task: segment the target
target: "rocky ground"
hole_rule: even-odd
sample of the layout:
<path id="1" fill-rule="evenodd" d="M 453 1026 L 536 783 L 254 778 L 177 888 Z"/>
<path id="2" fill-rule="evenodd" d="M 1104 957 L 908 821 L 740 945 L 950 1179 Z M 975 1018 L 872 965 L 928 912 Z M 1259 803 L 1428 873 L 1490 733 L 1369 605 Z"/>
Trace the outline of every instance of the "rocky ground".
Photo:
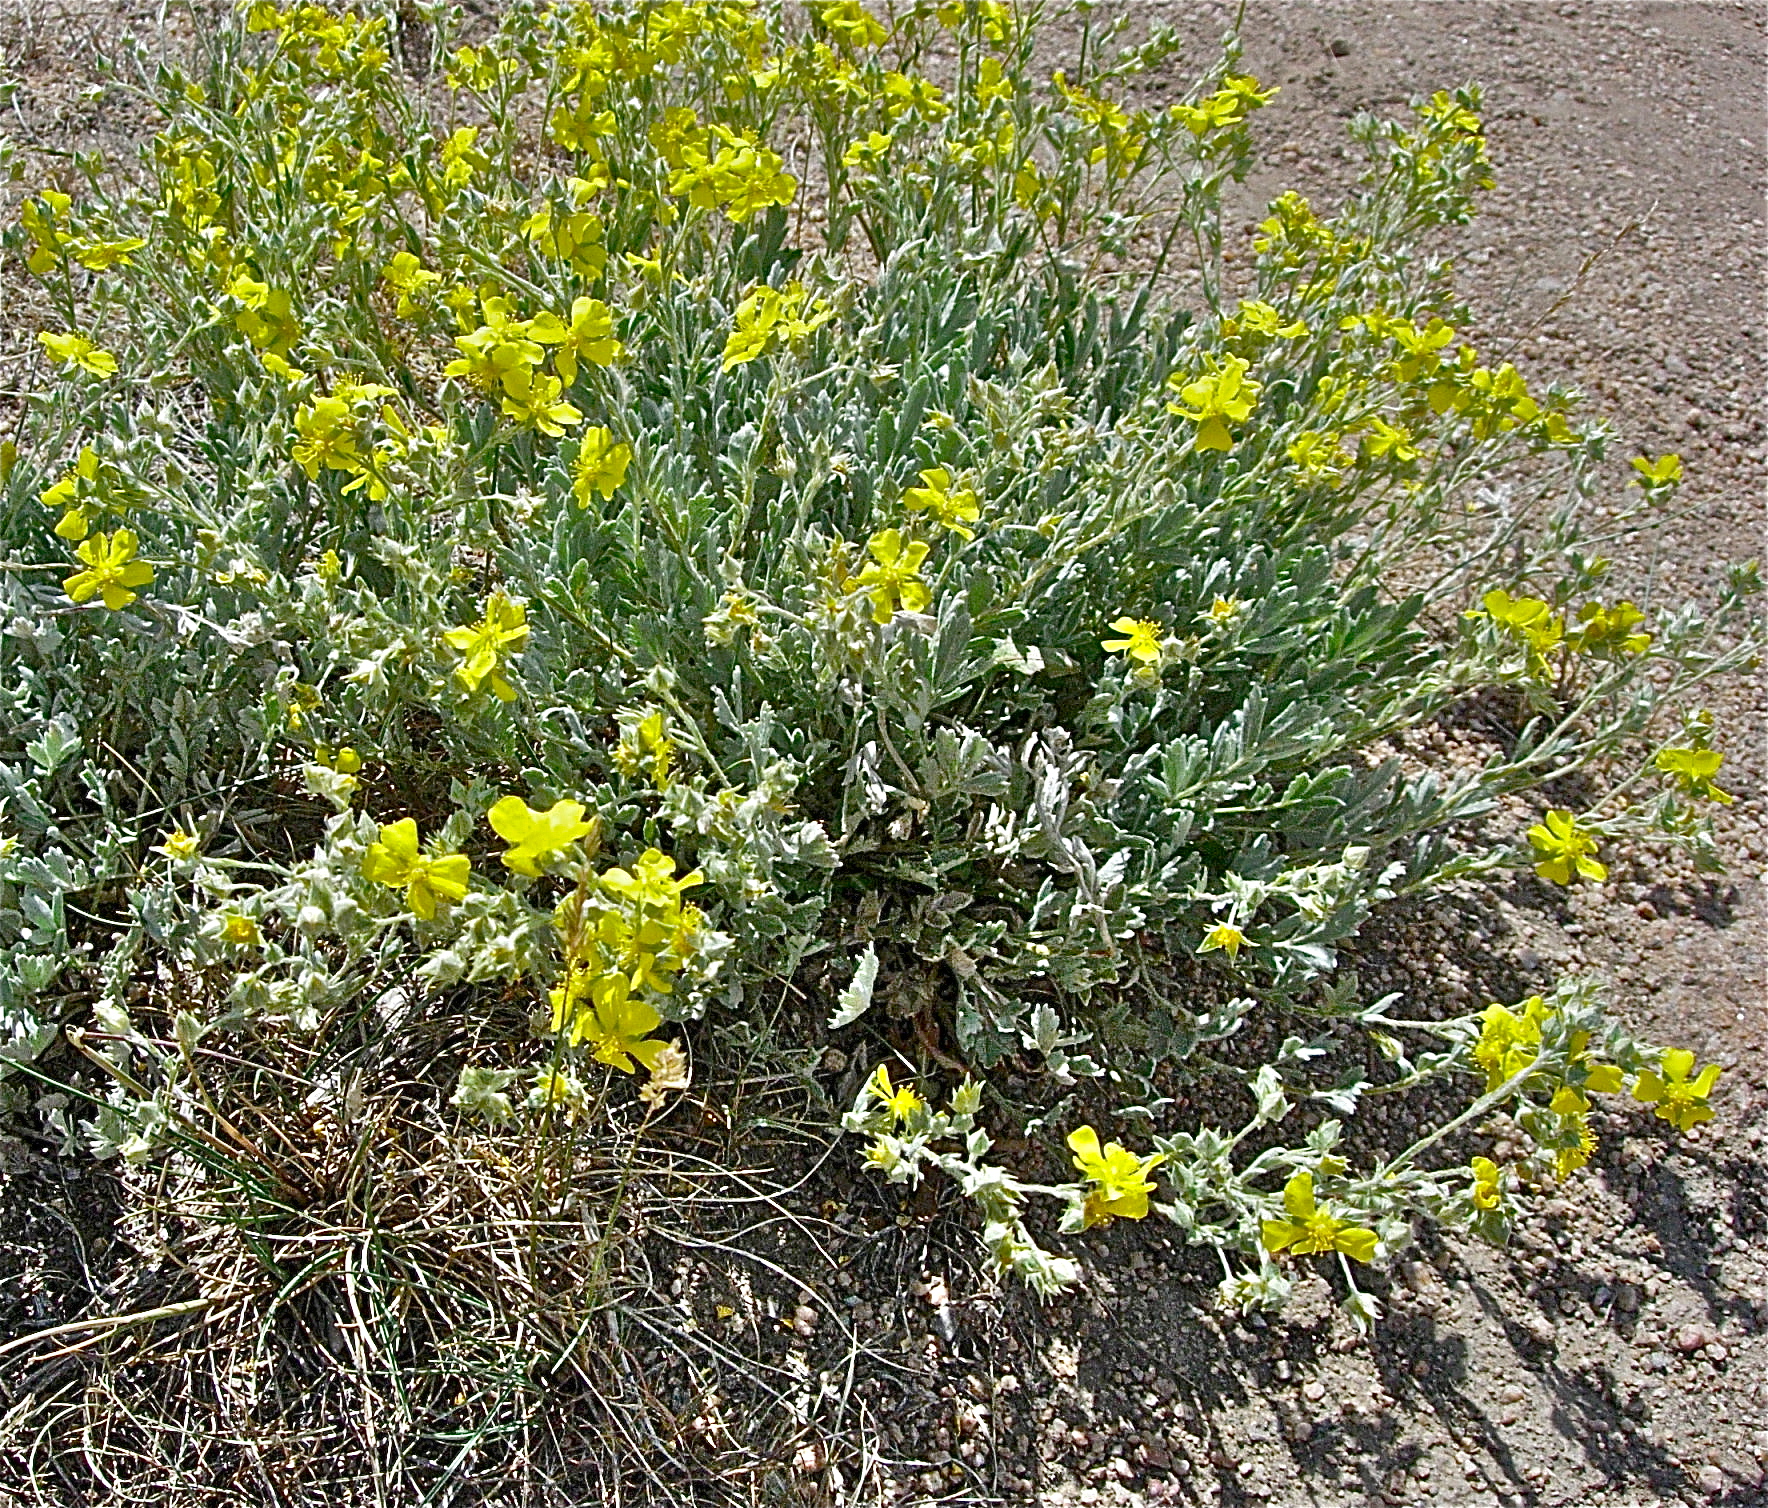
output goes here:
<path id="1" fill-rule="evenodd" d="M 1736 804 L 1720 814 L 1724 877 L 1641 862 L 1569 894 L 1524 879 L 1391 920 L 1362 947 L 1364 978 L 1375 988 L 1511 999 L 1567 970 L 1595 973 L 1637 1029 L 1725 1064 L 1719 1118 L 1685 1139 L 1625 1108 L 1607 1117 L 1591 1168 L 1532 1207 L 1508 1250 L 1431 1239 L 1378 1290 L 1389 1315 L 1370 1341 L 1356 1336 L 1318 1280 L 1279 1321 L 1225 1319 L 1209 1305 L 1215 1273 L 1151 1222 L 1097 1233 L 1096 1282 L 1047 1310 L 977 1279 L 962 1211 L 933 1213 L 852 1175 L 844 1147 L 804 1182 L 793 1166 L 822 1152 L 800 1135 L 744 1151 L 779 1174 L 778 1214 L 732 1226 L 749 1258 L 663 1234 L 650 1243 L 675 1303 L 751 1365 L 765 1404 L 734 1373 L 681 1410 L 685 1428 L 715 1436 L 780 1425 L 800 1442 L 780 1476 L 728 1500 L 998 1504 L 1188 1503 L 1529 1505 L 1751 1504 L 1768 1502 L 1768 1083 L 1761 872 L 1767 850 L 1761 682 L 1741 678 L 1712 699 Z M 1616 571 L 1645 607 L 1712 590 L 1724 564 L 1762 550 L 1764 73 L 1768 11 L 1760 4 L 1287 1 L 1246 6 L 1245 67 L 1284 91 L 1256 123 L 1267 164 L 1245 190 L 1246 227 L 1266 198 L 1291 186 L 1329 205 L 1351 180 L 1346 118 L 1468 79 L 1484 82 L 1499 187 L 1454 246 L 1481 340 L 1512 341 L 1529 377 L 1564 378 L 1586 390 L 1617 424 L 1616 493 L 1627 455 L 1679 450 L 1693 511 L 1658 544 L 1616 547 Z M 128 1254 L 107 1256 L 104 1177 L 17 1146 L 1 1212 L 0 1333 L 17 1333 L 85 1312 Z M 41 146 L 83 145 L 119 126 L 82 97 L 95 37 L 153 19 L 158 5 L 59 8 L 33 0 L 0 0 L 0 43 L 22 88 L 10 132 Z M 1232 8 L 1144 4 L 1135 14 L 1186 27 L 1203 60 Z M 38 1502 L 90 1501 L 72 1477 L 32 1483 Z M 1 1409 L 19 1406 L 23 1374 L 0 1354 Z M 1145 99 L 1166 100 L 1190 72 L 1175 65 L 1146 84 Z M 26 1448 L 0 1419 L 0 1455 Z"/>

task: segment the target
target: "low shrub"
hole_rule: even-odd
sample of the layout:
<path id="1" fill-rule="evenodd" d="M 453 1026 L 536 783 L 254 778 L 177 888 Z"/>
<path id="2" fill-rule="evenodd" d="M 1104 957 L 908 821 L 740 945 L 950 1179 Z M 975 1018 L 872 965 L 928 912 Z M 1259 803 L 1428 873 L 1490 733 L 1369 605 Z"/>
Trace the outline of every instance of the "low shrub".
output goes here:
<path id="1" fill-rule="evenodd" d="M 474 1160 L 542 1207 L 571 1189 L 573 1146 L 600 1117 L 661 1117 L 689 1084 L 695 1027 L 771 1020 L 782 992 L 822 1000 L 835 1038 L 878 1060 L 878 1020 L 905 1051 L 876 1065 L 843 1123 L 889 1180 L 948 1174 L 978 1206 L 995 1261 L 1050 1294 L 1080 1275 L 1032 1206 L 1048 1197 L 1064 1231 L 1159 1212 L 1222 1255 L 1228 1303 L 1279 1305 L 1296 1256 L 1336 1255 L 1357 1317 L 1373 1313 L 1351 1272 L 1401 1247 L 1418 1215 L 1500 1237 L 1517 1183 L 1567 1176 L 1589 1156 L 1591 1096 L 1628 1093 L 1680 1128 L 1703 1119 L 1716 1070 L 1633 1039 L 1584 981 L 1471 1015 L 1416 1020 L 1363 995 L 1338 950 L 1384 904 L 1521 867 L 1558 886 L 1601 881 L 1606 856 L 1637 842 L 1711 851 L 1702 807 L 1725 798 L 1697 689 L 1753 655 L 1745 567 L 1715 604 L 1643 612 L 1608 588 L 1596 536 L 1659 527 L 1681 480 L 1676 457 L 1642 458 L 1625 497 L 1602 478 L 1611 435 L 1576 399 L 1472 348 L 1437 240 L 1492 183 L 1475 88 L 1435 94 L 1403 121 L 1355 121 L 1367 171 L 1335 214 L 1284 193 L 1247 245 L 1223 226 L 1223 193 L 1252 163 L 1251 121 L 1272 93 L 1224 58 L 1172 106 L 1119 103 L 1179 45 L 1159 27 L 1135 46 L 1083 15 L 1078 66 L 1043 76 L 1035 7 L 945 3 L 515 5 L 469 46 L 447 6 L 362 11 L 257 0 L 209 37 L 194 72 L 142 59 L 118 77 L 161 121 L 137 174 L 92 164 L 28 199 L 9 239 L 54 306 L 46 380 L 4 465 L 5 733 L 0 985 L 13 1087 L 56 1081 L 42 1108 L 73 1145 L 166 1170 L 290 1284 L 304 1280 L 274 1237 L 324 1188 L 354 1188 L 363 1221 L 430 1157 Z M 1049 1185 L 990 1157 L 1009 1069 L 1080 1088 L 1054 1120 L 1079 1176 Z M 1343 1134 L 1368 1095 L 1467 1085 L 1403 1152 L 1356 1167 Z M 1183 1062 L 1245 1082 L 1245 1124 L 1183 1126 L 1154 1082 Z M 1505 1163 L 1444 1153 L 1502 1108 L 1533 1145 Z M 1483 709 L 1476 757 L 1449 767 L 1407 736 Z M 1213 1049 L 1252 1022 L 1281 1039 L 1241 1072 Z M 591 1302 L 596 1259 L 528 1273 Z M 350 1129 L 397 1100 L 406 1131 Z"/>

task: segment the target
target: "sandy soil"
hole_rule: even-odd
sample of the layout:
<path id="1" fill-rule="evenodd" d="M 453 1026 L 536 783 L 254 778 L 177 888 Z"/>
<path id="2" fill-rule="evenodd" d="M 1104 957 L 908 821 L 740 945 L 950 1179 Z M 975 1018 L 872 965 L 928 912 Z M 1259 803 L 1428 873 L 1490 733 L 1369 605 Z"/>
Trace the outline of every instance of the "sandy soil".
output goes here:
<path id="1" fill-rule="evenodd" d="M 1762 686 L 1741 680 L 1714 697 L 1736 801 L 1719 823 L 1729 872 L 1717 881 L 1646 861 L 1568 897 L 1526 880 L 1390 920 L 1362 946 L 1364 976 L 1377 987 L 1506 999 L 1569 968 L 1600 974 L 1637 1027 L 1726 1064 L 1720 1118 L 1687 1139 L 1627 1110 L 1608 1117 L 1589 1173 L 1538 1204 L 1506 1251 L 1433 1239 L 1380 1290 L 1389 1315 L 1371 1342 L 1355 1336 L 1316 1283 L 1279 1322 L 1225 1320 L 1208 1306 L 1215 1272 L 1150 1222 L 1100 1236 L 1099 1278 L 1085 1294 L 1045 1310 L 976 1277 L 963 1212 L 907 1204 L 851 1173 L 844 1148 L 806 1182 L 796 1172 L 822 1150 L 798 1135 L 744 1147 L 751 1166 L 773 1162 L 787 1219 L 743 1226 L 744 1246 L 775 1266 L 659 1240 L 655 1257 L 684 1308 L 699 1304 L 768 1375 L 800 1379 L 777 1406 L 798 1441 L 776 1477 L 744 1489 L 683 1480 L 676 1501 L 855 1501 L 968 1503 L 1579 1504 L 1605 1508 L 1685 1501 L 1736 1506 L 1768 1502 L 1768 1086 L 1761 873 L 1767 851 Z M 1288 1 L 1247 6 L 1245 65 L 1284 91 L 1257 122 L 1268 165 L 1246 188 L 1246 228 L 1265 199 L 1290 186 L 1329 204 L 1350 180 L 1346 118 L 1468 79 L 1483 81 L 1500 187 L 1455 246 L 1480 331 L 1509 342 L 1530 375 L 1574 381 L 1616 420 L 1616 490 L 1627 455 L 1679 449 L 1696 509 L 1651 555 L 1619 554 L 1615 571 L 1645 603 L 1712 590 L 1724 563 L 1760 553 L 1762 512 L 1764 80 L 1768 10 L 1760 4 Z M 1 1210 L 0 1335 L 104 1310 L 128 1284 L 127 1253 L 108 1257 L 105 1178 L 17 1145 Z M 38 148 L 115 143 L 136 125 L 83 97 L 96 40 L 152 19 L 157 6 L 0 0 L 0 44 L 22 89 L 7 132 Z M 776 1429 L 733 1368 L 695 1405 L 735 1433 Z M 1140 6 L 1196 35 L 1199 61 L 1231 18 L 1225 6 Z M 69 1374 L 11 1371 L 0 1357 L 0 1411 Z M 72 1466 L 61 1479 L 13 1484 L 44 1502 L 89 1501 Z M 1190 73 L 1177 65 L 1145 83 L 1146 101 L 1168 100 Z M 17 302 L 0 338 L 0 362 L 22 347 Z M 24 1445 L 0 1423 L 0 1461 L 23 1462 Z M 666 1346 L 645 1354 L 668 1398 Z"/>

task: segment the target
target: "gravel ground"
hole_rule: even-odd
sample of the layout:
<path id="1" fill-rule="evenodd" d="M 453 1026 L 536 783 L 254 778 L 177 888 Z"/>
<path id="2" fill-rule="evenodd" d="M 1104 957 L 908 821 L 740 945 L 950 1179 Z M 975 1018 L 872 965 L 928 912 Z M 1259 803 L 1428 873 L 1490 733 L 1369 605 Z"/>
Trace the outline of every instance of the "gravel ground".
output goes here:
<path id="1" fill-rule="evenodd" d="M 1568 895 L 1523 879 L 1390 919 L 1360 950 L 1366 982 L 1412 995 L 1511 999 L 1569 969 L 1596 973 L 1635 1027 L 1727 1065 L 1716 1120 L 1685 1139 L 1624 1108 L 1598 1125 L 1602 1148 L 1585 1174 L 1533 1206 L 1507 1250 L 1432 1239 L 1379 1290 L 1389 1314 L 1371 1342 L 1353 1334 L 1318 1280 L 1278 1322 L 1226 1320 L 1208 1307 L 1215 1274 L 1151 1223 L 1105 1231 L 1091 1289 L 1046 1311 L 977 1279 L 964 1224 L 852 1176 L 847 1148 L 793 1194 L 777 1252 L 752 1230 L 747 1245 L 794 1275 L 668 1251 L 683 1306 L 704 1305 L 708 1325 L 751 1330 L 756 1358 L 804 1380 L 796 1456 L 754 1501 L 853 1502 L 881 1481 L 899 1503 L 1587 1504 L 1768 1503 L 1768 1199 L 1761 863 L 1766 853 L 1762 685 L 1739 679 L 1714 699 L 1736 802 L 1718 822 L 1729 873 L 1715 879 L 1645 860 Z M 1573 380 L 1616 420 L 1617 490 L 1627 455 L 1680 450 L 1695 511 L 1647 556 L 1617 551 L 1616 574 L 1647 605 L 1711 590 L 1724 563 L 1758 554 L 1762 513 L 1764 70 L 1768 9 L 1760 4 L 1284 2 L 1247 6 L 1245 66 L 1284 92 L 1256 121 L 1267 164 L 1243 194 L 1247 229 L 1264 200 L 1290 186 L 1329 205 L 1352 177 L 1343 126 L 1350 114 L 1470 79 L 1484 82 L 1499 188 L 1454 246 L 1477 321 L 1535 377 Z M 128 1254 L 105 1256 L 107 1190 L 92 1176 L 17 1147 L 0 1212 L 0 1334 L 102 1310 Z M 158 5 L 64 6 L 0 0 L 0 43 L 23 86 L 9 132 L 52 149 L 112 142 L 133 124 L 84 98 L 93 41 L 154 17 Z M 1231 18 L 1225 6 L 1141 6 L 1195 34 L 1199 61 Z M 745 1433 L 741 1377 L 700 1400 L 705 1432 Z M 817 1397 L 841 1392 L 841 1432 L 816 1439 Z M 805 1143 L 787 1139 L 772 1153 L 788 1185 Z M 1161 102 L 1189 75 L 1176 65 L 1143 91 Z M 74 1487 L 36 1482 L 40 1502 L 88 1501 Z M 753 1500 L 706 1483 L 678 1501 Z M 0 355 L 22 347 L 16 302 Z M 20 1395 L 0 1356 L 1 1407 Z M 871 1467 L 852 1467 L 856 1439 L 877 1453 Z"/>

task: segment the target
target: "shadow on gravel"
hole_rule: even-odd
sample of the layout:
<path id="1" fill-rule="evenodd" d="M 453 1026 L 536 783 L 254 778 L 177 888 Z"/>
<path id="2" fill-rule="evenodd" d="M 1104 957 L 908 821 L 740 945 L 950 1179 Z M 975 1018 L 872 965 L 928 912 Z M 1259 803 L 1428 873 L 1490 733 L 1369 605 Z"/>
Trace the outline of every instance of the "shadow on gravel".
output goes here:
<path id="1" fill-rule="evenodd" d="M 86 1160 L 61 1162 L 14 1141 L 0 1149 L 0 1343 L 79 1316 L 115 1273 L 111 1252 L 118 1206 L 112 1170 Z"/>
<path id="2" fill-rule="evenodd" d="M 1746 918 L 1742 910 L 1743 898 L 1737 884 L 1708 878 L 1689 886 L 1671 887 L 1660 883 L 1652 885 L 1644 896 L 1660 916 L 1691 916 L 1714 928 L 1730 928 Z"/>

